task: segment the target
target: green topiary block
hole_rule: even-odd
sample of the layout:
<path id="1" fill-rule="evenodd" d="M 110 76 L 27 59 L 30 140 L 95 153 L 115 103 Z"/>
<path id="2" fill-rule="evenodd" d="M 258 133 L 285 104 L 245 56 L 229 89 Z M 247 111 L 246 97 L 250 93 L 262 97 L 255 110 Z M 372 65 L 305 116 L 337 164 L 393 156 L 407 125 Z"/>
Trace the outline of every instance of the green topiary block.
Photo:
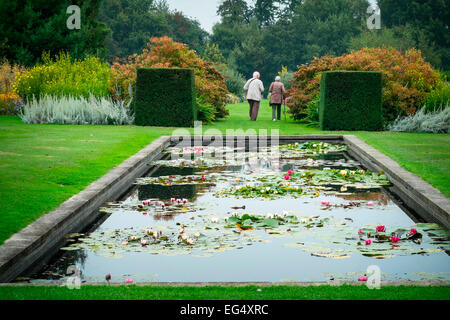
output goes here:
<path id="1" fill-rule="evenodd" d="M 376 131 L 383 129 L 382 110 L 382 74 L 378 72 L 350 71 L 328 71 L 322 73 L 319 112 L 320 125 L 322 130 L 359 130 Z"/>
<path id="2" fill-rule="evenodd" d="M 194 72 L 193 69 L 169 68 L 138 68 L 137 72 L 136 89 L 136 95 L 134 104 L 135 118 L 135 124 L 143 126 L 161 126 L 184 127 L 192 127 L 197 118 Z"/>

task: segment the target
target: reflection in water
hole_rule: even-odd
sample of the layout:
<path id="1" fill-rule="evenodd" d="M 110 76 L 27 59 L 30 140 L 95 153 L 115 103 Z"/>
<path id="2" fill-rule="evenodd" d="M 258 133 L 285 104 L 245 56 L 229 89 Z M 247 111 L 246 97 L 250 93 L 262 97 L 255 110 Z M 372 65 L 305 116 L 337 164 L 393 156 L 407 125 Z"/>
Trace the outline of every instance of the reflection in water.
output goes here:
<path id="1" fill-rule="evenodd" d="M 131 276 L 137 281 L 280 281 L 286 280 L 309 281 L 324 281 L 330 278 L 355 280 L 369 265 L 376 264 L 382 269 L 384 279 L 421 279 L 428 277 L 448 280 L 450 276 L 449 258 L 445 253 L 405 255 L 389 259 L 376 259 L 356 253 L 345 259 L 339 260 L 317 256 L 301 247 L 301 242 L 310 241 L 320 233 L 306 233 L 306 238 L 293 244 L 293 240 L 263 231 L 254 231 L 263 241 L 244 244 L 239 248 L 215 253 L 210 256 L 195 254 L 169 255 L 153 254 L 146 252 L 125 252 L 120 259 L 99 255 L 95 251 L 81 250 L 62 252 L 39 274 L 33 276 L 37 279 L 58 279 L 64 276 L 69 265 L 75 265 L 81 270 L 83 279 L 89 282 L 103 281 L 106 273 L 112 274 L 112 282 L 120 282 Z M 330 238 L 341 228 L 357 229 L 364 225 L 384 225 L 408 228 L 415 223 L 380 188 L 360 189 L 349 187 L 343 192 L 340 186 L 330 185 L 325 187 L 335 190 L 335 194 L 316 197 L 306 196 L 296 199 L 287 198 L 273 199 L 239 199 L 231 197 L 214 197 L 215 192 L 236 184 L 236 177 L 244 177 L 256 174 L 276 174 L 290 170 L 324 167 L 355 169 L 358 164 L 345 153 L 334 153 L 312 157 L 284 158 L 278 161 L 266 158 L 248 158 L 243 165 L 228 166 L 221 164 L 203 169 L 184 167 L 161 166 L 150 174 L 150 177 L 220 173 L 223 177 L 232 177 L 213 184 L 190 184 L 166 186 L 157 184 L 138 185 L 126 201 L 134 202 L 149 199 L 169 200 L 173 198 L 188 199 L 196 207 L 194 211 L 174 214 L 162 211 L 154 213 L 120 210 L 115 211 L 97 228 L 97 232 L 120 229 L 135 230 L 158 227 L 163 230 L 198 221 L 204 216 L 226 218 L 237 212 L 241 215 L 245 213 L 263 215 L 285 212 L 302 217 L 318 216 L 322 218 L 329 218 L 340 223 L 338 229 L 325 230 Z M 360 206 L 352 208 L 346 207 L 349 202 L 370 201 L 375 203 L 374 207 Z M 321 204 L 322 200 L 330 201 L 334 206 L 325 211 Z M 241 236 L 253 234 L 249 231 Z M 436 243 L 441 239 L 435 235 Z"/>

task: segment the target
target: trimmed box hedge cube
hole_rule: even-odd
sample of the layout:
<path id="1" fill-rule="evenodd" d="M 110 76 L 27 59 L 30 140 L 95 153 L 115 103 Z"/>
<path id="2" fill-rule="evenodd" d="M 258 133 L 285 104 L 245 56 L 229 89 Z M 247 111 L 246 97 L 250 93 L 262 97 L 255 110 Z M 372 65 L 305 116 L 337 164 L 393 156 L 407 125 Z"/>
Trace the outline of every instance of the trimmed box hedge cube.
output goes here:
<path id="1" fill-rule="evenodd" d="M 382 74 L 378 72 L 350 71 L 328 71 L 322 73 L 320 97 L 319 115 L 321 130 L 359 130 L 374 131 L 381 130 L 383 126 L 382 115 Z"/>
<path id="2" fill-rule="evenodd" d="M 160 126 L 183 127 L 192 127 L 197 118 L 194 73 L 193 69 L 171 68 L 138 68 L 137 72 L 136 89 L 134 106 L 135 116 L 135 124 L 142 126 Z"/>

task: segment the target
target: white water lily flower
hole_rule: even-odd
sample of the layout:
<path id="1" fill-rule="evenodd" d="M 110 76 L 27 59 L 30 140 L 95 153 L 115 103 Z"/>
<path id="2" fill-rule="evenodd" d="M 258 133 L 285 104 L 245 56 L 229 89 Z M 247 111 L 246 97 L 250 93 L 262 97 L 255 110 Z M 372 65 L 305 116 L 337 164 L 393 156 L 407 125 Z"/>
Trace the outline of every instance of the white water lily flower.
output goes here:
<path id="1" fill-rule="evenodd" d="M 266 191 L 269 191 L 271 188 L 270 187 L 266 187 Z"/>
<path id="2" fill-rule="evenodd" d="M 328 171 L 332 169 L 328 167 L 324 167 L 323 170 L 327 170 Z"/>
<path id="3" fill-rule="evenodd" d="M 223 219 L 227 222 L 229 218 L 227 217 L 226 217 Z"/>
<path id="4" fill-rule="evenodd" d="M 195 239 L 196 238 L 199 238 L 200 237 L 200 233 L 198 232 L 194 234 Z"/>
<path id="5" fill-rule="evenodd" d="M 343 176 L 347 175 L 347 170 L 342 170 L 341 169 L 340 174 Z"/>
<path id="6" fill-rule="evenodd" d="M 193 243 L 193 240 L 189 238 L 189 239 L 186 240 L 186 242 L 190 245 L 194 244 Z"/>
<path id="7" fill-rule="evenodd" d="M 216 218 L 211 218 L 211 222 L 216 223 L 218 222 L 218 219 Z"/>
<path id="8" fill-rule="evenodd" d="M 304 224 L 307 222 L 307 219 L 301 219 L 301 223 Z"/>
<path id="9" fill-rule="evenodd" d="M 183 234 L 182 236 L 182 240 L 186 241 L 188 239 L 187 235 Z"/>
<path id="10" fill-rule="evenodd" d="M 260 193 L 263 193 L 261 194 L 265 193 L 265 190 L 260 190 Z"/>
<path id="11" fill-rule="evenodd" d="M 267 218 L 272 219 L 274 216 L 271 214 L 267 214 Z"/>
<path id="12" fill-rule="evenodd" d="M 283 215 L 284 217 L 288 215 L 288 212 L 287 211 L 283 211 Z"/>

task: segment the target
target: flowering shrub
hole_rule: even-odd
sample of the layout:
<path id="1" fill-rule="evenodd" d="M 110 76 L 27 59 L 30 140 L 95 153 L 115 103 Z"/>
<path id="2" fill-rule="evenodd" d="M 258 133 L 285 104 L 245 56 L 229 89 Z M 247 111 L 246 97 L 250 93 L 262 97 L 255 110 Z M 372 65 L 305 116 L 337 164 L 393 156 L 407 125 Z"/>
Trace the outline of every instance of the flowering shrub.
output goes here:
<path id="1" fill-rule="evenodd" d="M 439 109 L 446 108 L 448 105 L 450 101 L 450 83 L 446 81 L 442 82 L 440 86 L 439 86 L 428 94 L 426 98 L 425 105 L 425 111 L 428 112 L 435 111 Z"/>
<path id="2" fill-rule="evenodd" d="M 11 90 L 12 92 L 12 84 L 16 81 L 16 77 L 21 73 L 23 73 L 27 71 L 28 70 L 24 67 L 16 64 L 12 65 L 6 60 L 4 60 L 0 65 L 0 93 L 8 94 Z"/>
<path id="3" fill-rule="evenodd" d="M 96 57 L 88 57 L 83 60 L 72 60 L 69 54 L 65 53 L 60 53 L 55 60 L 51 59 L 49 54 L 43 53 L 43 64 L 35 66 L 27 72 L 19 75 L 16 82 L 13 86 L 14 90 L 18 94 L 25 100 L 35 97 L 39 97 L 43 95 L 52 95 L 60 97 L 81 97 L 88 98 L 91 94 L 97 97 L 107 96 L 109 93 L 110 69 L 108 63 L 102 62 Z"/>
<path id="4" fill-rule="evenodd" d="M 115 99 L 128 99 L 127 95 L 129 84 L 134 90 L 136 82 L 137 68 L 143 67 L 166 68 L 194 68 L 196 93 L 205 103 L 202 107 L 208 104 L 214 108 L 214 115 L 216 119 L 225 117 L 229 113 L 225 108 L 228 91 L 223 76 L 215 69 L 213 64 L 202 60 L 194 51 L 189 49 L 185 44 L 175 42 L 170 38 L 165 36 L 163 37 L 152 37 L 146 47 L 140 55 L 134 54 L 123 60 L 118 59 L 112 66 L 112 94 Z"/>
<path id="5" fill-rule="evenodd" d="M 4 94 L 0 94 L 0 115 L 14 115 L 18 114 L 21 110 L 23 106 L 23 104 L 22 100 L 18 95 L 11 92 Z"/>
<path id="6" fill-rule="evenodd" d="M 383 72 L 383 116 L 385 121 L 393 121 L 400 115 L 409 115 L 414 113 L 424 104 L 426 95 L 440 84 L 439 74 L 423 59 L 419 50 L 413 49 L 406 51 L 404 55 L 399 51 L 392 48 L 373 48 L 367 49 L 363 49 L 338 57 L 325 56 L 321 58 L 316 58 L 308 65 L 300 66 L 294 76 L 294 84 L 288 92 L 290 113 L 292 113 L 295 119 L 304 119 L 307 115 L 308 104 L 320 93 L 320 83 L 322 71 L 337 70 L 372 71 Z"/>

